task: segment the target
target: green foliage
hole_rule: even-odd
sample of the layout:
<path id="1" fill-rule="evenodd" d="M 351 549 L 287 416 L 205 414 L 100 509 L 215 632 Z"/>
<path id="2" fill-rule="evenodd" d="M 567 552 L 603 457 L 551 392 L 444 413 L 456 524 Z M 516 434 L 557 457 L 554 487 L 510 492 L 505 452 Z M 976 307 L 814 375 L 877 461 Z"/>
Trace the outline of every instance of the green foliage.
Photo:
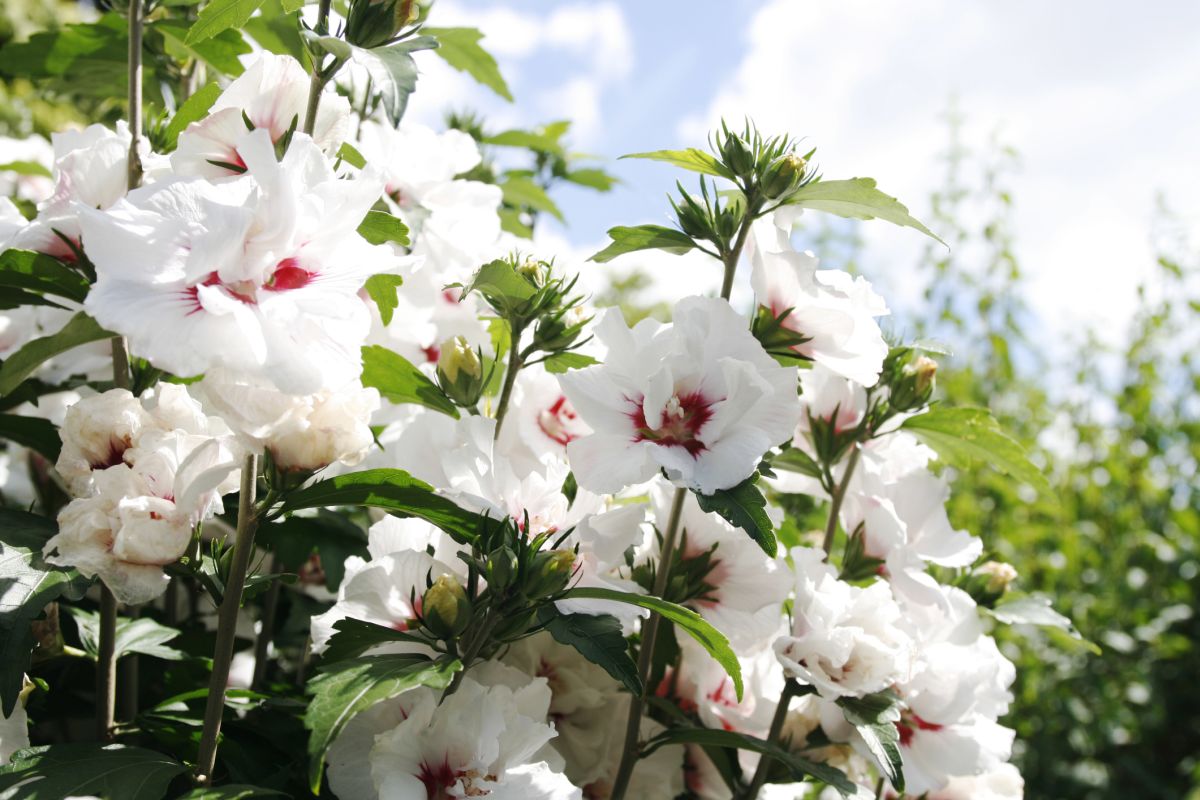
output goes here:
<path id="1" fill-rule="evenodd" d="M 384 47 L 368 49 L 344 45 L 352 50 L 354 61 L 366 69 L 381 97 L 382 108 L 393 125 L 398 125 L 407 105 L 409 95 L 415 90 L 418 72 L 411 53 L 438 47 L 437 39 L 427 36 L 418 36 Z"/>
<path id="2" fill-rule="evenodd" d="M 641 695 L 642 683 L 639 677 L 636 664 L 630 656 L 619 620 L 610 615 L 562 614 L 551 606 L 543 606 L 538 613 L 539 622 L 543 624 L 556 641 L 574 648 L 588 660 L 604 668 L 613 679 L 621 683 L 634 695 Z"/>
<path id="3" fill-rule="evenodd" d="M 384 398 L 393 403 L 400 404 L 415 403 L 441 412 L 455 418 L 460 416 L 457 407 L 439 386 L 427 377 L 413 364 L 398 354 L 379 345 L 370 345 L 362 348 L 363 362 L 362 382 L 364 386 L 376 388 Z"/>
<path id="4" fill-rule="evenodd" d="M 398 290 L 403 284 L 403 279 L 400 275 L 388 274 L 380 274 L 369 277 L 363 286 L 370 298 L 376 303 L 382 323 L 386 325 L 390 324 L 395 310 L 399 304 Z"/>
<path id="5" fill-rule="evenodd" d="M 184 765 L 162 754 L 138 747 L 84 743 L 34 747 L 15 753 L 10 763 L 0 768 L 0 797 L 58 798 L 93 795 L 124 800 L 161 800 L 174 777 L 185 771 Z"/>
<path id="6" fill-rule="evenodd" d="M 358 228 L 358 233 L 371 244 L 378 245 L 393 242 L 402 246 L 406 247 L 410 244 L 408 227 L 399 219 L 385 211 L 370 210 Z"/>
<path id="7" fill-rule="evenodd" d="M 674 229 L 652 224 L 646 224 L 634 227 L 620 226 L 611 229 L 607 232 L 612 241 L 607 247 L 591 256 L 589 260 L 604 263 L 626 253 L 649 249 L 661 249 L 678 256 L 696 247 L 690 236 Z"/>
<path id="8" fill-rule="evenodd" d="M 6 414 L 0 414 L 0 437 L 29 448 L 52 462 L 57 460 L 61 447 L 61 441 L 57 428 L 47 419 Z"/>
<path id="9" fill-rule="evenodd" d="M 55 356 L 81 345 L 107 338 L 111 338 L 112 334 L 102 329 L 93 319 L 82 311 L 73 316 L 61 330 L 53 334 L 29 341 L 0 365 L 0 396 L 7 395 L 15 389 L 42 364 Z"/>
<path id="10" fill-rule="evenodd" d="M 757 485 L 758 474 L 755 474 L 733 487 L 725 490 L 720 490 L 708 495 L 696 491 L 695 495 L 701 509 L 706 512 L 715 512 L 731 524 L 745 531 L 763 550 L 769 556 L 776 556 L 777 544 L 771 521 L 766 512 L 766 499 Z"/>
<path id="11" fill-rule="evenodd" d="M 911 227 L 944 244 L 942 240 L 924 225 L 909 214 L 908 209 L 895 198 L 885 194 L 877 189 L 875 180 L 868 178 L 854 178 L 849 180 L 813 181 L 788 198 L 787 204 L 818 210 L 847 218 L 868 220 L 878 218 L 900 226 Z"/>
<path id="12" fill-rule="evenodd" d="M 210 0 L 200 11 L 195 23 L 187 31 L 185 43 L 191 45 L 207 40 L 228 29 L 242 27 L 262 4 L 264 0 Z"/>
<path id="13" fill-rule="evenodd" d="M 935 407 L 927 412 L 908 418 L 902 426 L 938 452 L 939 457 L 949 465 L 960 468 L 968 467 L 975 461 L 987 463 L 1003 474 L 1010 475 L 1048 494 L 1051 488 L 1045 477 L 1028 459 L 1022 447 L 1004 432 L 988 410 L 983 409 L 955 407 Z"/>
<path id="14" fill-rule="evenodd" d="M 513 98 L 494 58 L 479 44 L 484 35 L 478 30 L 473 28 L 443 28 L 423 27 L 422 32 L 437 39 L 440 45 L 435 52 L 453 68 L 467 73 L 477 81 L 511 102 Z"/>
<path id="15" fill-rule="evenodd" d="M 164 145 L 168 151 L 174 149 L 177 143 L 179 135 L 186 129 L 188 125 L 204 118 L 220 93 L 220 86 L 215 82 L 210 82 L 190 96 L 179 108 L 166 128 Z"/>
<path id="16" fill-rule="evenodd" d="M 901 720 L 901 705 L 897 697 L 889 692 L 883 692 L 859 698 L 851 697 L 840 698 L 837 702 L 847 721 L 856 728 L 875 761 L 882 766 L 885 775 L 895 791 L 904 792 L 905 785 L 898 729 L 895 724 Z"/>
<path id="17" fill-rule="evenodd" d="M 689 148 L 685 150 L 664 150 L 624 155 L 622 158 L 631 158 L 661 161 L 686 170 L 733 180 L 735 176 L 733 172 L 715 157 L 696 148 Z"/>

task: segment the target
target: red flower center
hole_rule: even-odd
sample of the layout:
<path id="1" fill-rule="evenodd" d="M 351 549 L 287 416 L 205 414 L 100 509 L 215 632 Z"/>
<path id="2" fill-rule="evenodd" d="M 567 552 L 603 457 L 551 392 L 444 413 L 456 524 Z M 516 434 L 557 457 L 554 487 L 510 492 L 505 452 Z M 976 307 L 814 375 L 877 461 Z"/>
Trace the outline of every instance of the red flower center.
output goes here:
<path id="1" fill-rule="evenodd" d="M 579 429 L 577 414 L 565 396 L 561 396 L 548 408 L 543 410 L 538 414 L 537 423 L 541 431 L 550 439 L 563 446 L 578 438 L 583 433 Z"/>
<path id="2" fill-rule="evenodd" d="M 708 400 L 701 392 L 695 391 L 681 395 L 676 394 L 666 403 L 659 428 L 651 428 L 648 424 L 644 409 L 644 398 L 633 402 L 633 408 L 628 414 L 633 423 L 635 431 L 634 442 L 650 441 L 663 446 L 675 446 L 682 447 L 695 458 L 706 449 L 706 445 L 697 438 L 701 430 L 711 417 L 713 401 Z"/>
<path id="3" fill-rule="evenodd" d="M 909 746 L 917 730 L 934 731 L 942 730 L 944 726 L 926 721 L 915 714 L 905 714 L 901 721 L 895 723 L 898 731 L 901 745 L 906 747 Z"/>
<path id="4" fill-rule="evenodd" d="M 416 777 L 425 785 L 428 800 L 442 800 L 450 797 L 447 790 L 457 782 L 459 774 L 449 766 L 448 761 L 443 760 L 441 764 L 431 765 L 422 761 L 420 774 Z"/>
<path id="5" fill-rule="evenodd" d="M 188 287 L 182 292 L 190 301 L 192 305 L 189 315 L 197 313 L 204 309 L 199 300 L 199 286 L 217 286 L 227 295 L 247 305 L 258 305 L 257 288 L 252 281 L 223 282 L 217 271 L 212 271 L 200 284 Z M 310 272 L 301 267 L 297 259 L 289 258 L 279 262 L 274 271 L 261 288 L 267 291 L 288 291 L 301 288 L 309 283 L 317 273 Z"/>
<path id="6" fill-rule="evenodd" d="M 264 288 L 271 291 L 285 291 L 297 289 L 306 285 L 311 281 L 313 274 L 299 266 L 297 259 L 293 258 L 287 258 L 279 263 L 270 279 L 264 284 Z"/>

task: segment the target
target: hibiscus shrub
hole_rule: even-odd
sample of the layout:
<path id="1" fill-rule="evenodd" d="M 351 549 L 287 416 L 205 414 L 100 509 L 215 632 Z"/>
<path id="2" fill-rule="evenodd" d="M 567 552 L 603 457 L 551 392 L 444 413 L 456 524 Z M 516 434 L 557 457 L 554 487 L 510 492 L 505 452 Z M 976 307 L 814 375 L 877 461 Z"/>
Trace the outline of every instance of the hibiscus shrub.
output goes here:
<path id="1" fill-rule="evenodd" d="M 508 90 L 473 29 L 426 27 L 427 9 L 395 0 L 352 0 L 345 22 L 293 2 L 134 3 L 129 8 L 0 49 L 0 60 L 97 113 L 112 101 L 81 75 L 93 61 L 131 78 L 126 121 L 55 135 L 48 171 L 33 157 L 4 165 L 16 201 L 0 198 L 0 281 L 8 311 L 0 378 L 5 468 L 0 551 L 4 661 L 0 666 L 0 792 L 5 796 L 450 798 L 1021 797 L 1022 779 L 1008 762 L 1015 734 L 1002 725 L 1016 671 L 990 635 L 996 624 L 1028 623 L 1074 630 L 1043 598 L 1016 592 L 1012 567 L 983 559 L 981 540 L 948 522 L 945 467 L 983 463 L 1038 492 L 1048 484 L 985 410 L 935 402 L 936 350 L 884 340 L 878 321 L 889 309 L 868 283 L 792 248 L 791 231 L 801 211 L 886 221 L 938 238 L 869 179 L 825 180 L 793 138 L 719 126 L 707 148 L 637 153 L 699 175 L 699 190 L 672 199 L 675 226 L 615 227 L 595 263 L 651 248 L 694 255 L 723 278 L 720 297 L 681 297 L 665 323 L 592 308 L 568 265 L 530 240 L 539 213 L 558 213 L 548 192 L 562 180 L 606 190 L 613 179 L 568 155 L 566 123 L 488 134 L 480 120 L 459 114 L 440 132 L 402 121 L 422 58 L 442 57 L 507 97 Z M 495 147 L 525 151 L 530 167 L 500 168 Z M 739 280 L 753 288 L 753 308 L 729 303 Z"/>

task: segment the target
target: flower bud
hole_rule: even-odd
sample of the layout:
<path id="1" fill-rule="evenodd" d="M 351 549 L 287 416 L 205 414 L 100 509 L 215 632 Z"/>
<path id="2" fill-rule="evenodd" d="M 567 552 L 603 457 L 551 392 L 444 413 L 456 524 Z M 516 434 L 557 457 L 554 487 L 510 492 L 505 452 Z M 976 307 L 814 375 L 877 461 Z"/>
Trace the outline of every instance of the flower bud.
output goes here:
<path id="1" fill-rule="evenodd" d="M 695 239 L 711 239 L 713 232 L 711 222 L 699 208 L 686 201 L 676 206 L 677 219 L 682 232 Z"/>
<path id="2" fill-rule="evenodd" d="M 491 552 L 488 557 L 486 576 L 489 588 L 497 591 L 502 590 L 511 585 L 517 574 L 518 566 L 518 559 L 513 550 L 508 545 L 502 545 Z"/>
<path id="3" fill-rule="evenodd" d="M 521 264 L 516 267 L 516 272 L 536 287 L 540 288 L 546 284 L 550 276 L 550 269 L 549 265 L 532 258 L 527 258 Z"/>
<path id="4" fill-rule="evenodd" d="M 937 362 L 921 354 L 915 359 L 903 364 L 897 374 L 893 365 L 893 379 L 891 383 L 890 405 L 898 411 L 908 411 L 917 409 L 927 404 L 934 390 Z"/>
<path id="5" fill-rule="evenodd" d="M 735 134 L 728 134 L 721 144 L 721 155 L 725 165 L 738 177 L 747 177 L 753 170 L 755 163 L 754 155 L 748 144 L 739 136 Z"/>
<path id="6" fill-rule="evenodd" d="M 581 307 L 576 306 L 556 315 L 543 317 L 539 320 L 535 329 L 534 343 L 537 348 L 548 352 L 561 351 L 570 347 L 581 335 L 585 326 L 590 319 Z"/>
<path id="7" fill-rule="evenodd" d="M 574 550 L 552 550 L 537 554 L 533 561 L 532 576 L 526 588 L 526 595 L 532 598 L 548 596 L 563 590 L 569 581 L 574 569 L 575 555 Z"/>
<path id="8" fill-rule="evenodd" d="M 349 8 L 345 38 L 349 43 L 368 49 L 384 45 L 394 37 L 406 26 L 417 19 L 419 12 L 418 4 L 413 0 L 352 0 Z"/>
<path id="9" fill-rule="evenodd" d="M 471 606 L 464 590 L 454 577 L 441 574 L 425 593 L 422 600 L 422 611 L 426 628 L 441 638 L 451 638 L 460 634 L 466 627 L 470 620 Z"/>
<path id="10" fill-rule="evenodd" d="M 984 579 L 984 587 L 987 592 L 999 596 L 1005 593 L 1018 576 L 1016 569 L 1011 564 L 995 561 L 988 561 L 973 570 L 975 575 Z"/>
<path id="11" fill-rule="evenodd" d="M 444 392 L 457 404 L 466 407 L 473 407 L 479 400 L 484 387 L 483 370 L 480 356 L 462 336 L 457 336 L 441 344 L 436 370 L 439 384 Z"/>
<path id="12" fill-rule="evenodd" d="M 776 159 L 765 169 L 761 179 L 761 188 L 764 196 L 770 200 L 778 199 L 791 192 L 803 179 L 807 163 L 804 158 L 793 153 L 789 153 Z"/>

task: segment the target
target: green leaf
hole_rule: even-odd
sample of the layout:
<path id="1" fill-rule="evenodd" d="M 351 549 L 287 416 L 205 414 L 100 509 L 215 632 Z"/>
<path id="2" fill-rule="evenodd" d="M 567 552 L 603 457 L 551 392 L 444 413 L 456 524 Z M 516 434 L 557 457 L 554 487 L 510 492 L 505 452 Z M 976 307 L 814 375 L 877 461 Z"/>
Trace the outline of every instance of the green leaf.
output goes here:
<path id="1" fill-rule="evenodd" d="M 570 120 L 561 120 L 540 126 L 532 130 L 513 129 L 489 136 L 484 137 L 483 143 L 498 146 L 527 148 L 539 152 L 566 157 L 561 140 L 570 127 Z"/>
<path id="2" fill-rule="evenodd" d="M 10 393 L 44 362 L 53 357 L 77 346 L 114 336 L 101 328 L 87 313 L 79 312 L 57 333 L 29 341 L 0 365 L 0 397 Z"/>
<path id="3" fill-rule="evenodd" d="M 627 643 L 619 620 L 611 615 L 561 614 L 551 605 L 543 605 L 538 610 L 539 621 L 558 643 L 573 647 L 589 661 L 603 668 L 612 678 L 621 683 L 634 695 L 641 695 L 643 687 L 636 664 L 630 656 Z"/>
<path id="4" fill-rule="evenodd" d="M 908 209 L 896 199 L 876 189 L 876 180 L 868 178 L 855 178 L 847 180 L 826 181 L 820 180 L 807 184 L 787 199 L 787 204 L 822 211 L 846 218 L 867 220 L 878 218 L 900 226 L 911 227 L 945 245 L 944 241 L 908 213 Z"/>
<path id="5" fill-rule="evenodd" d="M 184 652 L 164 645 L 180 635 L 180 631 L 166 626 L 146 617 L 132 618 L 119 616 L 114 644 L 115 658 L 134 653 L 167 660 L 182 660 L 188 657 Z M 76 621 L 83 648 L 93 660 L 98 659 L 100 619 L 98 613 L 72 608 L 69 613 Z"/>
<path id="6" fill-rule="evenodd" d="M 336 632 L 330 638 L 322 655 L 323 660 L 328 663 L 344 661 L 358 657 L 367 650 L 377 645 L 401 641 L 428 644 L 427 640 L 419 636 L 367 621 L 350 618 L 345 618 L 334 623 L 333 627 Z"/>
<path id="7" fill-rule="evenodd" d="M 55 523 L 45 517 L 9 509 L 0 509 L 0 714 L 11 716 L 24 682 L 24 674 L 28 670 L 34 641 L 30 623 L 41 615 L 47 604 L 62 597 L 78 600 L 91 582 L 72 569 L 63 569 L 47 564 L 41 555 L 45 544 L 57 531 Z"/>
<path id="8" fill-rule="evenodd" d="M 737 699 L 742 700 L 743 686 L 740 664 L 726 637 L 698 614 L 684 607 L 655 597 L 594 587 L 576 587 L 566 592 L 564 597 L 568 599 L 589 599 L 608 600 L 633 605 L 650 610 L 680 627 L 696 640 L 725 670 L 734 682 Z"/>
<path id="9" fill-rule="evenodd" d="M 215 69 L 229 76 L 236 77 L 245 70 L 239 56 L 252 52 L 252 48 L 244 39 L 240 31 L 233 29 L 224 30 L 212 37 L 197 41 L 187 41 L 190 32 L 182 22 L 162 20 L 154 23 L 152 29 L 162 33 L 166 40 L 169 54 L 181 58 L 195 57 L 203 61 Z"/>
<path id="10" fill-rule="evenodd" d="M 355 523 L 343 515 L 323 510 L 314 516 L 294 516 L 260 528 L 256 541 L 277 555 L 286 569 L 299 570 L 314 552 L 320 554 L 326 588 L 335 593 L 344 578 L 344 562 L 349 556 L 369 557 L 367 534 Z"/>
<path id="11" fill-rule="evenodd" d="M 305 725 L 311 732 L 308 746 L 310 787 L 315 795 L 320 792 L 325 753 L 332 742 L 354 716 L 372 706 L 417 687 L 424 686 L 439 690 L 446 688 L 462 666 L 458 660 L 434 662 L 423 656 L 402 655 L 364 656 L 365 657 L 331 666 L 309 683 L 309 691 L 314 695 L 304 718 Z"/>
<path id="12" fill-rule="evenodd" d="M 93 23 L 66 25 L 56 30 L 35 33 L 25 42 L 10 42 L 0 49 L 0 73 L 36 81 L 39 90 L 54 89 L 70 96 L 102 97 L 106 99 L 125 93 L 128 84 L 126 23 L 119 13 L 109 12 Z M 145 70 L 146 88 L 155 89 L 153 64 L 147 64 Z"/>
<path id="13" fill-rule="evenodd" d="M 379 508 L 400 517 L 415 517 L 426 520 L 447 533 L 460 543 L 473 541 L 478 527 L 484 521 L 479 515 L 461 508 L 448 499 L 436 493 L 433 487 L 398 469 L 374 469 L 337 476 L 320 481 L 288 495 L 281 509 L 286 512 L 330 506 L 361 506 Z"/>
<path id="14" fill-rule="evenodd" d="M 352 47 L 352 59 L 367 70 L 381 96 L 382 106 L 392 125 L 398 125 L 406 108 L 409 95 L 415 89 L 418 71 L 411 54 L 414 52 L 438 47 L 437 40 L 429 36 L 418 36 L 386 47 L 367 49 Z"/>
<path id="15" fill-rule="evenodd" d="M 33 251 L 11 249 L 0 253 L 0 286 L 14 287 L 65 298 L 82 303 L 88 294 L 89 286 L 81 274 L 65 266 L 55 258 Z"/>
<path id="16" fill-rule="evenodd" d="M 13 287 L 0 286 L 0 310 L 6 310 L 18 308 L 24 306 L 41 306 L 68 310 L 66 307 L 40 294 Z"/>
<path id="17" fill-rule="evenodd" d="M 57 428 L 46 419 L 5 414 L 0 414 L 0 439 L 7 439 L 35 451 L 52 463 L 57 461 L 61 446 L 61 440 Z"/>
<path id="18" fill-rule="evenodd" d="M 510 102 L 513 98 L 494 58 L 478 43 L 484 36 L 477 28 L 437 28 L 423 27 L 422 33 L 435 37 L 440 45 L 436 53 L 456 70 L 467 73 L 476 80 Z"/>
<path id="19" fill-rule="evenodd" d="M 564 177 L 567 181 L 603 192 L 611 191 L 620 180 L 599 168 L 581 168 L 568 171 Z"/>
<path id="20" fill-rule="evenodd" d="M 388 274 L 380 274 L 369 277 L 363 286 L 369 297 L 375 302 L 380 314 L 381 321 L 385 325 L 390 324 L 395 310 L 399 304 L 397 289 L 403 284 L 403 279 L 400 275 Z"/>
<path id="21" fill-rule="evenodd" d="M 255 11 L 263 4 L 264 0 L 212 0 L 201 9 L 196 21 L 186 33 L 185 44 L 191 45 L 209 39 L 226 30 L 233 28 L 240 28 L 248 22 Z"/>
<path id="22" fill-rule="evenodd" d="M 976 408 L 951 408 L 936 406 L 925 413 L 907 419 L 901 427 L 911 432 L 936 451 L 941 459 L 954 468 L 964 468 L 981 461 L 988 463 L 998 471 L 1030 485 L 1047 495 L 1051 495 L 1051 487 L 1042 472 L 1030 461 L 1021 445 L 1004 433 L 988 410 Z"/>
<path id="23" fill-rule="evenodd" d="M 1053 609 L 1050 598 L 1038 595 L 1029 595 L 1017 592 L 1008 592 L 1000 602 L 988 611 L 999 621 L 1008 624 L 1029 624 L 1048 628 L 1065 632 L 1070 638 L 1081 644 L 1082 648 L 1096 655 L 1102 654 L 1100 648 L 1083 637 L 1069 618 Z"/>
<path id="24" fill-rule="evenodd" d="M 0 769 L 0 799 L 21 798 L 61 798 L 90 795 L 125 800 L 162 800 L 173 778 L 185 771 L 184 765 L 167 756 L 147 749 L 114 744 L 76 743 L 27 748 L 14 754 L 10 763 Z"/>
<path id="25" fill-rule="evenodd" d="M 13 172 L 19 175 L 26 176 L 34 176 L 52 178 L 53 176 L 51 170 L 38 162 L 22 160 L 17 160 L 4 163 L 0 163 L 0 172 Z"/>
<path id="26" fill-rule="evenodd" d="M 776 556 L 777 544 L 771 521 L 766 512 L 766 500 L 756 484 L 757 473 L 730 489 L 716 491 L 711 496 L 695 492 L 696 499 L 701 509 L 707 513 L 715 512 L 731 524 L 743 530 L 770 556 Z"/>
<path id="27" fill-rule="evenodd" d="M 192 123 L 203 119 L 221 92 L 219 85 L 215 81 L 207 84 L 189 97 L 179 108 L 172 118 L 165 131 L 165 138 L 170 150 L 175 148 L 179 135 Z"/>
<path id="28" fill-rule="evenodd" d="M 406 247 L 410 244 L 409 229 L 401 220 L 386 212 L 382 211 L 370 210 L 359 226 L 357 232 L 371 244 L 378 245 L 393 242 Z"/>
<path id="29" fill-rule="evenodd" d="M 500 185 L 503 195 L 503 200 L 510 205 L 530 208 L 536 211 L 545 212 L 550 214 L 560 221 L 564 221 L 563 214 L 542 187 L 529 178 L 516 175 L 509 175 Z"/>
<path id="30" fill-rule="evenodd" d="M 481 266 L 472 279 L 471 283 L 463 290 L 463 295 L 476 291 L 483 295 L 493 307 L 518 306 L 533 297 L 537 291 L 534 285 L 516 272 L 512 264 L 506 259 L 497 259 Z"/>
<path id="31" fill-rule="evenodd" d="M 310 58 L 301 36 L 300 17 L 298 12 L 286 12 L 279 0 L 267 0 L 263 4 L 259 15 L 250 19 L 243 27 L 244 32 L 266 50 L 277 54 L 293 56 L 303 65 L 307 73 L 310 69 Z"/>
<path id="32" fill-rule="evenodd" d="M 568 371 L 593 365 L 599 363 L 595 358 L 579 352 L 563 352 L 554 354 L 547 358 L 542 363 L 547 372 L 554 374 L 560 374 Z"/>
<path id="33" fill-rule="evenodd" d="M 721 177 L 731 180 L 735 179 L 734 174 L 712 155 L 695 148 L 689 148 L 685 150 L 666 150 L 629 154 L 620 157 L 662 161 L 684 169 L 703 174 Z"/>
<path id="34" fill-rule="evenodd" d="M 340 147 L 337 153 L 338 158 L 359 169 L 365 168 L 367 162 L 364 156 L 354 147 L 349 143 L 343 143 Z"/>
<path id="35" fill-rule="evenodd" d="M 362 347 L 363 370 L 361 378 L 363 385 L 376 388 L 385 399 L 396 404 L 416 403 L 458 419 L 460 415 L 458 409 L 441 388 L 404 357 L 380 345 L 370 345 Z"/>
<path id="36" fill-rule="evenodd" d="M 219 787 L 204 787 L 196 788 L 181 796 L 179 800 L 247 800 L 251 798 L 263 797 L 286 796 L 285 793 L 271 789 L 244 784 L 231 784 Z"/>
<path id="37" fill-rule="evenodd" d="M 803 451 L 795 447 L 787 449 L 770 459 L 770 467 L 807 475 L 816 478 L 820 478 L 822 473 L 820 467 L 813 458 Z"/>
<path id="38" fill-rule="evenodd" d="M 706 747 L 724 747 L 752 751 L 771 757 L 788 768 L 796 781 L 811 777 L 834 788 L 845 797 L 855 797 L 859 788 L 840 770 L 823 763 L 812 761 L 799 754 L 788 751 L 776 744 L 743 734 L 725 730 L 690 727 L 672 727 L 647 741 L 643 747 L 641 754 L 644 758 L 663 746 L 674 744 L 694 744 Z"/>
<path id="39" fill-rule="evenodd" d="M 676 255 L 682 254 L 696 247 L 692 239 L 685 234 L 672 228 L 651 224 L 632 227 L 620 226 L 609 229 L 608 234 L 612 241 L 607 247 L 591 256 L 589 260 L 601 263 L 610 261 L 616 257 L 631 252 L 649 249 L 661 249 Z"/>
<path id="40" fill-rule="evenodd" d="M 859 698 L 843 697 L 838 699 L 837 704 L 842 710 L 845 719 L 857 729 L 872 756 L 881 768 L 884 775 L 897 792 L 903 793 L 905 786 L 899 734 L 896 724 L 901 718 L 901 708 L 898 697 L 887 691 Z"/>

